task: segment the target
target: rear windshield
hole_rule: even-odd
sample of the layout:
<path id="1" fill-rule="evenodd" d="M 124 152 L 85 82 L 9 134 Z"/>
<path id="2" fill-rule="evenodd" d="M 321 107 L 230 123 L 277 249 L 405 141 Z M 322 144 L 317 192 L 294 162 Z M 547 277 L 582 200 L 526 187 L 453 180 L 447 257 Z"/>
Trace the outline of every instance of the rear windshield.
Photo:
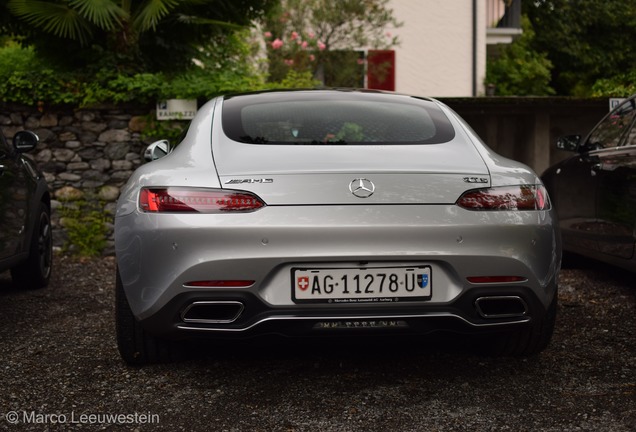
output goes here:
<path id="1" fill-rule="evenodd" d="M 300 93 L 286 93 L 268 93 L 225 98 L 223 109 L 223 127 L 226 135 L 236 141 L 255 144 L 357 145 L 366 144 L 432 144 L 450 141 L 454 136 L 454 130 L 447 117 L 433 102 L 401 96 L 358 94 L 354 92 Z"/>

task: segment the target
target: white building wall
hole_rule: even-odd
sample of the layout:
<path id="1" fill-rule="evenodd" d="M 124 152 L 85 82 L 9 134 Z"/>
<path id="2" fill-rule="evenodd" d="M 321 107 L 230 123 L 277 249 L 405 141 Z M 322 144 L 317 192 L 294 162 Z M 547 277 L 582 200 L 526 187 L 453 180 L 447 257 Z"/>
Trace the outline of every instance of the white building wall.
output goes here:
<path id="1" fill-rule="evenodd" d="M 423 96 L 446 97 L 466 97 L 473 96 L 473 0 L 391 0 L 389 5 L 398 21 L 403 22 L 403 27 L 389 30 L 399 37 L 400 45 L 393 48 L 396 53 L 396 92 Z M 477 0 L 477 56 L 476 69 L 477 95 L 483 95 L 486 63 L 486 42 L 485 1 Z"/>

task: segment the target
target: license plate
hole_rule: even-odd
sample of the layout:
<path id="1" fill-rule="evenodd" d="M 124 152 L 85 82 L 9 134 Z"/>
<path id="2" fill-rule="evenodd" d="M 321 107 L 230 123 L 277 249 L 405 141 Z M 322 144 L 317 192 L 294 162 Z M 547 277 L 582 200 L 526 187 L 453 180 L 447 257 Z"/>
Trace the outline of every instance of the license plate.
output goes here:
<path id="1" fill-rule="evenodd" d="M 430 300 L 432 293 L 432 271 L 430 266 L 413 266 L 409 267 L 353 268 L 320 268 L 316 269 L 300 268 L 292 268 L 292 297 L 295 303 L 364 303 L 426 300 Z"/>

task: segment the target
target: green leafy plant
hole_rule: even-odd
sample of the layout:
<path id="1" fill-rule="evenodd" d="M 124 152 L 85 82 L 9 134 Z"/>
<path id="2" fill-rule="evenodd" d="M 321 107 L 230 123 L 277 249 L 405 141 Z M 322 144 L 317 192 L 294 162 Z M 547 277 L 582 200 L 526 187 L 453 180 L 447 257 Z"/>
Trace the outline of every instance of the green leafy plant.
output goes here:
<path id="1" fill-rule="evenodd" d="M 300 72 L 293 70 L 289 70 L 285 78 L 278 82 L 274 82 L 264 85 L 264 88 L 271 89 L 279 88 L 280 89 L 309 88 L 314 88 L 320 86 L 321 82 L 313 78 L 313 75 L 310 71 Z"/>
<path id="2" fill-rule="evenodd" d="M 82 106 L 89 106 L 102 103 L 125 103 L 129 102 L 144 103 L 149 103 L 157 99 L 157 95 L 161 93 L 166 81 L 162 73 L 141 73 L 130 75 L 123 74 L 107 69 L 101 69 L 89 80 L 82 87 L 78 99 L 78 103 Z"/>
<path id="3" fill-rule="evenodd" d="M 596 81 L 592 88 L 592 95 L 598 97 L 627 97 L 636 93 L 636 70 L 623 74 L 617 75 L 611 78 L 604 78 Z"/>
<path id="4" fill-rule="evenodd" d="M 522 21 L 523 32 L 521 37 L 508 46 L 502 49 L 498 57 L 487 64 L 486 84 L 494 86 L 496 95 L 503 96 L 541 96 L 554 94 L 554 90 L 550 86 L 552 64 L 544 53 L 535 52 L 531 47 L 531 43 L 535 35 L 530 22 L 527 18 L 523 16 Z"/>
<path id="5" fill-rule="evenodd" d="M 61 218 L 60 222 L 65 229 L 68 236 L 68 242 L 65 246 L 66 250 L 76 255 L 87 257 L 100 256 L 106 245 L 107 227 L 107 223 L 110 219 L 110 215 L 103 210 L 104 203 L 96 199 L 92 199 L 82 198 L 82 199 L 71 201 L 63 201 L 60 211 Z"/>
<path id="6" fill-rule="evenodd" d="M 41 101 L 58 104 L 76 103 L 80 102 L 81 84 L 77 78 L 69 74 L 54 69 L 42 61 L 32 48 L 23 48 L 15 43 L 10 43 L 4 47 L 0 47 L 0 95 L 4 101 L 28 104 L 35 104 Z"/>
<path id="7" fill-rule="evenodd" d="M 190 122 L 187 120 L 174 120 L 160 121 L 156 119 L 155 115 L 151 113 L 146 118 L 145 126 L 142 132 L 142 138 L 146 140 L 161 140 L 165 139 L 169 141 L 172 146 L 177 145 L 179 140 Z"/>

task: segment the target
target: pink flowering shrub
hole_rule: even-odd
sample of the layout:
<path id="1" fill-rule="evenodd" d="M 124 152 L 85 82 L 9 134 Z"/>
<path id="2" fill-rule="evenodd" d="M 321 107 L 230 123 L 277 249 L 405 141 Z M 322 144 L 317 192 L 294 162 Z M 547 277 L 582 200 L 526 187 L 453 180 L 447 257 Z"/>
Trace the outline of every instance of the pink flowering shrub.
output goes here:
<path id="1" fill-rule="evenodd" d="M 276 50 L 281 48 L 284 44 L 284 43 L 281 39 L 277 38 L 271 43 L 271 45 L 272 49 Z"/>
<path id="2" fill-rule="evenodd" d="M 268 58 L 270 62 L 270 74 L 273 67 L 275 69 L 282 67 L 299 72 L 309 72 L 313 73 L 316 67 L 316 60 L 318 57 L 318 53 L 327 49 L 326 44 L 321 41 L 317 40 L 313 32 L 306 33 L 294 30 L 288 31 L 284 34 L 278 34 L 273 31 L 265 31 L 263 35 L 265 39 L 268 50 Z M 283 75 L 284 70 L 282 70 L 276 75 Z M 282 15 L 281 19 L 286 19 L 286 15 Z"/>
<path id="3" fill-rule="evenodd" d="M 264 21 L 263 33 L 267 54 L 268 81 L 275 82 L 283 80 L 289 73 L 309 74 L 321 80 L 326 86 L 364 87 L 368 68 L 363 47 L 372 47 L 376 50 L 389 49 L 398 42 L 398 38 L 391 33 L 402 25 L 393 15 L 389 0 L 277 0 L 278 5 Z"/>

